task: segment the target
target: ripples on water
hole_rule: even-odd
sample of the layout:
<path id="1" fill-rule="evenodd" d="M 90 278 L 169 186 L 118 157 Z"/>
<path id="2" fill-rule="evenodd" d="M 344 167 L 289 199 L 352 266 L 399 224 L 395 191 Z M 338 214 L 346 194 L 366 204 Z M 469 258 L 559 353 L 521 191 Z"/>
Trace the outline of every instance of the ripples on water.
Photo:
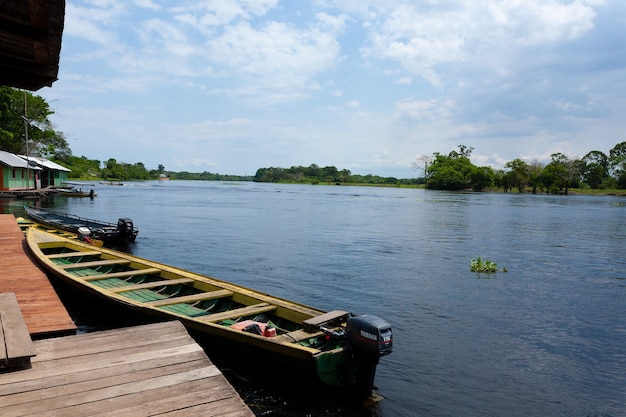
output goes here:
<path id="1" fill-rule="evenodd" d="M 379 315 L 394 327 L 394 352 L 380 361 L 376 383 L 384 401 L 368 407 L 335 398 L 318 398 L 291 393 L 231 375 L 233 382 L 258 415 L 291 416 L 626 416 L 626 308 L 626 213 L 625 200 L 619 197 L 449 193 L 402 189 L 174 181 L 137 183 L 122 187 L 99 186 L 95 200 L 58 198 L 47 203 L 74 214 L 110 221 L 131 216 L 141 231 L 132 250 L 136 255 L 203 273 L 328 310 L 338 308 Z M 480 256 L 508 269 L 508 273 L 476 274 L 469 271 L 469 260 Z M 20 213 L 22 202 L 3 203 L 5 212 Z"/>

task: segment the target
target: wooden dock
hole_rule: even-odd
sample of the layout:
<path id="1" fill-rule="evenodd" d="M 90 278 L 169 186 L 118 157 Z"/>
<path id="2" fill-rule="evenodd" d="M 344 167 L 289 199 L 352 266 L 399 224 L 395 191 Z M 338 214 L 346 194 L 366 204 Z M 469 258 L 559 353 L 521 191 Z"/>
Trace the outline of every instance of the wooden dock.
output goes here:
<path id="1" fill-rule="evenodd" d="M 34 341 L 34 345 L 37 355 L 31 360 L 33 368 L 0 375 L 0 415 L 4 417 L 33 415 L 60 416 L 86 416 L 135 417 L 159 415 L 186 416 L 254 417 L 252 413 L 218 369 L 212 364 L 202 349 L 189 335 L 181 323 L 174 321 L 136 327 Z"/>
<path id="2" fill-rule="evenodd" d="M 45 274 L 28 254 L 22 233 L 13 215 L 0 214 L 0 314 L 0 341 L 5 349 L 0 349 L 0 416 L 94 416 L 127 417 L 164 415 L 171 416 L 198 416 L 251 417 L 255 416 L 222 374 L 210 361 L 201 347 L 194 341 L 180 322 L 175 321 L 76 335 L 76 328 Z M 67 333 L 74 335 L 43 339 L 43 337 Z M 31 336 L 37 336 L 40 340 L 31 341 Z"/>
<path id="3" fill-rule="evenodd" d="M 30 335 L 35 338 L 51 335 L 72 334 L 76 333 L 76 327 L 64 306 L 58 297 L 47 276 L 36 264 L 26 249 L 24 237 L 16 221 L 15 217 L 11 214 L 0 214 L 0 293 L 14 293 L 16 297 Z"/>

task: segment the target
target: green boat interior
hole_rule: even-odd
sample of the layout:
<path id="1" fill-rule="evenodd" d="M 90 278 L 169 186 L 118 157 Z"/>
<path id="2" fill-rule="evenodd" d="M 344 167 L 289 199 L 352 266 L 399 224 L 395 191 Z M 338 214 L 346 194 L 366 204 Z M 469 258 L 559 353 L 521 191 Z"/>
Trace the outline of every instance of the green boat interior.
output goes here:
<path id="1" fill-rule="evenodd" d="M 338 347 L 337 341 L 329 338 L 322 332 L 304 331 L 302 325 L 278 315 L 276 306 L 257 300 L 253 300 L 208 283 L 202 283 L 203 288 L 196 288 L 197 281 L 182 277 L 163 277 L 163 271 L 155 268 L 138 268 L 129 261 L 121 258 L 104 259 L 100 251 L 74 251 L 69 247 L 56 247 L 42 248 L 48 259 L 74 276 L 81 278 L 97 287 L 111 291 L 131 300 L 175 314 L 200 319 L 204 322 L 212 322 L 228 327 L 250 322 L 250 326 L 240 330 L 261 334 L 267 329 L 275 329 L 275 334 L 282 340 L 321 350 L 330 350 Z"/>

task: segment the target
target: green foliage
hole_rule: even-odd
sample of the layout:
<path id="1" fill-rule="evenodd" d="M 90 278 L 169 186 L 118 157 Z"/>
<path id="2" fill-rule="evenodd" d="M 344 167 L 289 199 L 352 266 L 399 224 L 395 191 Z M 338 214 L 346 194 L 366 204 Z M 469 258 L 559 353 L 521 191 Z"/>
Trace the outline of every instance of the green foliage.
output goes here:
<path id="1" fill-rule="evenodd" d="M 62 132 L 55 131 L 53 126 L 48 117 L 54 113 L 43 98 L 24 91 L 0 85 L 0 150 L 18 154 L 26 154 L 26 128 L 28 128 L 28 154 L 34 156 L 51 157 L 57 155 L 67 156 L 71 155 L 71 150 Z M 28 124 L 24 121 L 23 117 L 28 118 Z"/>
<path id="2" fill-rule="evenodd" d="M 530 167 L 527 163 L 520 159 L 516 159 L 506 163 L 504 168 L 509 168 L 510 170 L 507 174 L 509 184 L 517 187 L 519 192 L 522 193 L 525 191 L 526 187 L 530 180 Z"/>
<path id="3" fill-rule="evenodd" d="M 583 166 L 582 172 L 583 180 L 593 189 L 597 189 L 603 181 L 605 181 L 609 176 L 609 160 L 606 154 L 599 151 L 591 151 L 582 158 Z"/>
<path id="4" fill-rule="evenodd" d="M 468 148 L 459 144 L 459 151 L 451 151 L 447 156 L 435 153 L 435 159 L 427 170 L 428 179 L 427 184 L 427 188 L 441 190 L 461 190 L 471 188 L 472 182 L 472 174 L 476 174 L 478 168 L 470 162 L 469 157 L 473 148 Z M 479 184 L 481 189 L 484 188 L 483 179 L 480 175 L 476 175 L 476 179 L 481 179 L 475 183 Z"/>
<path id="5" fill-rule="evenodd" d="M 352 174 L 350 171 L 345 169 L 340 171 L 335 166 L 320 167 L 314 163 L 307 167 L 299 166 L 293 166 L 287 169 L 278 167 L 262 168 L 258 169 L 252 180 L 256 182 L 281 183 L 332 184 L 361 184 L 392 185 L 396 186 L 405 185 L 416 185 L 419 181 L 416 179 L 410 179 L 400 180 L 394 177 L 382 177 L 369 174 L 365 175 Z"/>
<path id="6" fill-rule="evenodd" d="M 143 163 L 139 162 L 132 164 L 122 162 L 118 163 L 115 159 L 111 158 L 106 162 L 105 166 L 101 171 L 101 178 L 111 180 L 126 180 L 130 179 L 137 180 L 145 180 L 154 179 L 154 176 L 148 172 Z"/>
<path id="7" fill-rule="evenodd" d="M 626 172 L 626 141 L 625 141 L 618 144 L 610 150 L 609 156 L 609 160 L 610 166 L 616 178 L 622 177 Z M 622 182 L 619 179 L 618 182 Z M 622 188 L 626 188 L 626 187 L 619 187 Z"/>
<path id="8" fill-rule="evenodd" d="M 475 191 L 480 192 L 489 187 L 493 184 L 494 180 L 494 172 L 492 168 L 487 166 L 477 167 L 469 174 L 469 179 L 470 187 Z"/>
<path id="9" fill-rule="evenodd" d="M 101 178 L 100 165 L 100 161 L 96 160 L 90 160 L 83 156 L 79 157 L 73 156 L 67 156 L 63 157 L 59 157 L 51 158 L 51 160 L 71 170 L 70 178 Z"/>
<path id="10" fill-rule="evenodd" d="M 476 259 L 472 259 L 470 262 L 470 269 L 472 272 L 485 273 L 493 273 L 499 271 L 496 263 L 489 260 L 483 260 L 479 257 Z M 506 268 L 501 271 L 506 272 Z"/>
<path id="11" fill-rule="evenodd" d="M 184 171 L 182 172 L 170 172 L 169 175 L 171 179 L 182 180 L 195 180 L 218 181 L 253 181 L 253 176 L 245 176 L 227 175 L 215 173 L 206 172 L 198 173 L 192 173 Z M 157 178 L 161 172 L 157 170 L 155 173 Z"/>

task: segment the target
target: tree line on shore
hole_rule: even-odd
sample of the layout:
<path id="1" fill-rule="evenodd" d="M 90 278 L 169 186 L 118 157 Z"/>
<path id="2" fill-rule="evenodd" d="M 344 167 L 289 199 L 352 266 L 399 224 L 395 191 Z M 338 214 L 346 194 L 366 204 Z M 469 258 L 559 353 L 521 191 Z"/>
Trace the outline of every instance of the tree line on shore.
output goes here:
<path id="1" fill-rule="evenodd" d="M 626 142 L 621 142 L 611 149 L 609 156 L 600 151 L 591 151 L 581 158 L 573 158 L 560 153 L 552 154 L 550 162 L 544 165 L 538 162 L 528 162 L 518 159 L 507 162 L 500 171 L 487 166 L 475 166 L 470 159 L 473 148 L 462 145 L 447 154 L 434 153 L 432 158 L 421 157 L 413 166 L 422 169 L 424 176 L 416 178 L 402 179 L 372 175 L 353 174 L 347 169 L 340 170 L 333 166 L 321 167 L 315 164 L 286 168 L 274 167 L 258 169 L 254 176 L 225 175 L 207 172 L 198 173 L 166 171 L 161 164 L 156 170 L 148 170 L 141 162 L 130 164 L 110 159 L 101 167 L 99 161 L 69 156 L 55 160 L 71 169 L 73 176 L 83 178 L 97 178 L 119 180 L 148 180 L 166 176 L 171 179 L 190 180 L 251 181 L 273 183 L 293 183 L 350 185 L 355 184 L 397 186 L 414 186 L 424 184 L 427 189 L 444 190 L 467 190 L 480 191 L 498 189 L 509 192 L 515 189 L 520 192 L 568 193 L 570 188 L 611 189 L 626 189 Z"/>
<path id="2" fill-rule="evenodd" d="M 502 189 L 506 192 L 516 189 L 520 192 L 530 191 L 534 193 L 540 191 L 553 194 L 562 193 L 567 194 L 570 188 L 611 189 L 626 189 L 626 141 L 613 146 L 608 155 L 600 151 L 592 150 L 581 158 L 570 157 L 561 153 L 552 153 L 550 162 L 544 165 L 537 161 L 529 162 L 519 159 L 507 162 L 502 170 L 495 170 L 488 166 L 479 167 L 471 163 L 470 158 L 473 148 L 462 145 L 446 155 L 435 153 L 432 158 L 423 157 L 419 159 L 424 165 L 426 188 L 442 190 L 462 190 L 469 189 L 477 191 L 493 188 Z"/>
<path id="3" fill-rule="evenodd" d="M 383 177 L 371 174 L 363 175 L 353 174 L 347 169 L 339 170 L 333 166 L 320 167 L 314 163 L 307 167 L 299 166 L 293 166 L 289 168 L 272 167 L 258 169 L 252 180 L 256 182 L 265 182 L 306 183 L 315 184 L 324 183 L 347 184 L 397 185 L 416 185 L 425 183 L 423 178 L 404 179 L 400 179 L 393 177 Z"/>
<path id="4" fill-rule="evenodd" d="M 434 153 L 432 157 L 423 156 L 414 162 L 414 168 L 422 170 L 423 176 L 409 179 L 353 174 L 347 169 L 340 170 L 333 166 L 321 167 L 313 163 L 307 167 L 300 166 L 259 168 L 253 176 L 228 175 L 206 172 L 199 173 L 166 171 L 162 164 L 156 169 L 147 169 L 142 162 L 129 163 L 110 158 L 106 162 L 74 156 L 63 133 L 55 129 L 48 117 L 54 113 L 46 101 L 41 97 L 25 91 L 0 85 L 0 150 L 14 153 L 47 158 L 70 169 L 72 178 L 115 180 L 150 180 L 165 176 L 171 179 L 304 183 L 315 184 L 363 184 L 397 186 L 412 186 L 424 184 L 428 189 L 449 190 L 470 190 L 479 191 L 494 189 L 555 193 L 567 193 L 570 188 L 611 189 L 626 189 L 626 142 L 617 143 L 607 154 L 594 149 L 581 158 L 571 157 L 561 153 L 552 154 L 550 162 L 545 165 L 537 161 L 530 162 L 518 159 L 507 162 L 501 171 L 487 166 L 476 166 L 470 160 L 473 148 L 462 145 L 447 154 Z"/>

